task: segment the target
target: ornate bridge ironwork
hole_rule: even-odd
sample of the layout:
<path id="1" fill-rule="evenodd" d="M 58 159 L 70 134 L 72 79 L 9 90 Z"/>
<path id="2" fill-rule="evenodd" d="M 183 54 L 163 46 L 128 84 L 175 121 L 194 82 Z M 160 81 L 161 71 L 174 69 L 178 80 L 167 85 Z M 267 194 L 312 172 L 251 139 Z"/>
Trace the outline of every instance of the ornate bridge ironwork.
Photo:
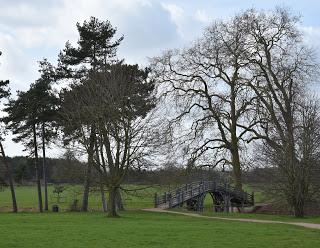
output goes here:
<path id="1" fill-rule="evenodd" d="M 174 190 L 165 193 L 161 195 L 155 195 L 155 207 L 164 209 L 169 208 L 182 207 L 185 203 L 189 210 L 199 211 L 203 211 L 204 207 L 204 200 L 206 195 L 210 194 L 213 200 L 214 204 L 214 211 L 219 212 L 223 211 L 228 212 L 234 207 L 238 207 L 240 208 L 254 205 L 254 193 L 250 194 L 246 192 L 237 189 L 233 187 L 229 184 L 224 182 L 208 181 L 200 181 L 184 185 Z"/>

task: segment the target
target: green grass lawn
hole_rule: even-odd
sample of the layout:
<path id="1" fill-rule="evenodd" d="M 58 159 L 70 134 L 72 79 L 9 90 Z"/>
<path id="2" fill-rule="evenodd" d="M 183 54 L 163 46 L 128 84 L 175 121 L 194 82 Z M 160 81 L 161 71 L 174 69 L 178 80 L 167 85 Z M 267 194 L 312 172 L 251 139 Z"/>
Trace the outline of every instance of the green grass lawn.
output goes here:
<path id="1" fill-rule="evenodd" d="M 228 218 L 239 218 L 252 219 L 271 220 L 275 221 L 292 222 L 300 222 L 313 223 L 320 224 L 320 216 L 306 216 L 302 218 L 297 218 L 293 216 L 283 215 L 260 214 L 240 213 L 234 213 L 214 212 L 206 210 L 203 212 L 198 212 L 198 214 L 204 215 L 204 216 Z M 173 211 L 182 212 L 191 212 L 189 211 L 188 211 L 184 208 L 176 208 L 178 209 L 173 209 Z"/>
<path id="2" fill-rule="evenodd" d="M 210 220 L 171 214 L 155 213 L 150 213 L 139 211 L 127 211 L 121 214 L 122 218 L 106 218 L 104 214 L 95 212 L 87 213 L 46 213 L 42 214 L 34 213 L 20 213 L 16 214 L 6 213 L 0 213 L 0 247 L 9 248 L 35 248 L 39 247 L 54 248 L 83 248 L 91 247 L 95 248 L 116 247 L 180 247 L 242 247 L 251 248 L 260 247 L 286 247 L 295 248 L 320 247 L 320 230 L 315 230 L 298 227 L 283 225 L 231 222 L 216 220 Z"/>
<path id="3" fill-rule="evenodd" d="M 122 193 L 126 210 L 138 210 L 144 208 L 149 208 L 153 207 L 154 198 L 154 194 L 163 192 L 165 189 L 158 186 L 152 186 L 152 187 L 140 185 L 126 185 L 122 187 L 131 191 L 123 191 Z M 224 213 L 216 213 L 212 212 L 212 197 L 208 194 L 205 199 L 205 210 L 202 214 L 204 215 L 231 218 L 249 218 L 284 221 L 295 221 L 316 223 L 320 223 L 320 216 L 316 217 L 307 217 L 300 219 L 295 218 L 291 216 L 285 216 L 262 214 Z M 37 194 L 35 186 L 21 186 L 16 188 L 16 192 L 19 209 L 20 212 L 37 212 Z M 68 211 L 74 199 L 78 199 L 80 205 L 83 187 L 79 185 L 65 185 L 66 189 L 62 194 L 62 198 L 59 204 L 62 211 Z M 0 212 L 7 212 L 11 211 L 11 197 L 9 189 L 7 187 L 4 191 L 0 191 Z M 90 193 L 89 204 L 89 211 L 102 211 L 100 191 L 99 193 L 94 191 Z M 48 189 L 49 195 L 49 209 L 51 210 L 52 205 L 56 203 L 56 199 L 53 193 L 53 187 L 51 184 Z M 176 211 L 184 211 L 181 209 L 173 209 Z M 138 191 L 133 191 L 135 189 Z"/>
<path id="4" fill-rule="evenodd" d="M 101 211 L 100 192 L 91 192 L 89 208 L 93 212 L 85 213 L 70 212 L 50 213 L 29 213 L 37 210 L 37 201 L 36 188 L 32 186 L 17 187 L 16 192 L 20 211 L 27 211 L 17 214 L 0 212 L 0 248 L 20 248 L 31 248 L 43 247 L 47 248 L 90 247 L 96 248 L 103 247 L 222 247 L 291 247 L 320 247 L 320 230 L 316 230 L 286 225 L 233 222 L 220 220 L 206 219 L 170 214 L 141 212 L 136 209 L 153 207 L 153 201 L 154 193 L 163 192 L 165 189 L 156 186 L 152 187 L 128 185 L 123 187 L 131 191 L 123 192 L 125 207 L 128 211 L 121 212 L 121 218 L 107 218 L 105 214 L 96 211 Z M 308 217 L 300 220 L 289 216 L 279 216 L 258 214 L 220 213 L 213 213 L 208 211 L 212 206 L 212 200 L 209 195 L 205 201 L 207 209 L 203 214 L 210 216 L 241 218 L 250 218 L 287 221 L 298 221 L 320 223 L 320 217 Z M 66 185 L 66 189 L 62 194 L 62 198 L 59 206 L 64 210 L 68 210 L 74 198 L 81 201 L 82 187 L 75 185 Z M 10 190 L 6 189 L 0 193 L 0 211 L 10 211 L 11 203 Z M 57 202 L 53 192 L 53 186 L 49 186 L 49 193 L 50 207 Z M 142 188 L 144 190 L 134 191 Z"/>
<path id="5" fill-rule="evenodd" d="M 159 193 L 165 190 L 157 186 L 150 187 L 141 185 L 124 185 L 123 188 L 131 190 L 122 192 L 124 203 L 126 209 L 134 209 L 149 208 L 154 206 L 154 195 L 156 192 Z M 23 211 L 37 211 L 37 192 L 35 186 L 19 186 L 15 188 L 18 207 Z M 62 210 L 68 210 L 74 199 L 78 199 L 80 205 L 82 197 L 83 187 L 79 185 L 65 185 L 66 189 L 61 195 L 62 196 L 60 201 L 58 204 Z M 101 198 L 100 192 L 96 191 L 91 191 L 89 198 L 89 209 L 92 211 L 99 211 L 102 209 Z M 4 191 L 0 191 L 0 211 L 10 211 L 11 205 L 11 197 L 9 188 L 5 188 Z M 49 198 L 49 206 L 51 210 L 52 205 L 57 203 L 57 200 L 53 191 L 54 188 L 51 184 L 48 188 Z M 135 189 L 140 189 L 142 190 L 132 191 Z"/>

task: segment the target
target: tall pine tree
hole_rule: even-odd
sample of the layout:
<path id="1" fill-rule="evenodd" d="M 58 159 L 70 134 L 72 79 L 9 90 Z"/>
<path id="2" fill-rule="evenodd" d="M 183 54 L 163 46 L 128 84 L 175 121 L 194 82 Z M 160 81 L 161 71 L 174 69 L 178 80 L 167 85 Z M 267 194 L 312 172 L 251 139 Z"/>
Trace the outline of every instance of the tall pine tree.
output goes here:
<path id="1" fill-rule="evenodd" d="M 73 47 L 68 41 L 66 44 L 64 50 L 60 52 L 56 73 L 57 79 L 81 79 L 88 78 L 90 74 L 96 73 L 105 69 L 105 66 L 116 61 L 116 52 L 119 45 L 123 39 L 123 36 L 114 40 L 114 36 L 116 32 L 109 21 L 99 21 L 96 17 L 91 17 L 89 21 L 84 21 L 84 24 L 77 23 L 77 27 L 79 35 L 79 39 L 76 47 Z M 86 145 L 87 150 L 88 160 L 85 180 L 82 207 L 82 211 L 88 211 L 88 200 L 90 184 L 90 177 L 92 168 L 94 161 L 94 154 L 95 150 L 92 142 Z M 96 129 L 94 119 L 86 123 L 88 131 L 88 140 L 95 140 L 95 131 Z M 102 189 L 102 199 L 104 202 L 104 193 Z"/>
<path id="2" fill-rule="evenodd" d="M 17 92 L 17 99 L 11 99 L 4 110 L 8 115 L 2 119 L 7 124 L 7 128 L 10 129 L 15 136 L 14 141 L 17 142 L 23 142 L 27 150 L 29 150 L 34 157 L 36 176 L 38 195 L 38 199 L 39 211 L 42 212 L 43 210 L 40 175 L 38 150 L 39 144 L 38 138 L 41 132 L 42 140 L 42 147 L 44 152 L 45 150 L 45 143 L 53 134 L 52 128 L 45 124 L 54 122 L 59 101 L 52 91 L 50 81 L 47 77 L 42 77 L 35 82 L 35 83 L 31 85 L 29 90 L 25 92 Z M 46 200 L 45 205 L 45 209 L 48 210 L 48 198 L 46 192 L 45 196 Z M 44 163 L 44 174 L 46 168 Z M 45 184 L 46 186 L 46 178 L 44 178 Z"/>

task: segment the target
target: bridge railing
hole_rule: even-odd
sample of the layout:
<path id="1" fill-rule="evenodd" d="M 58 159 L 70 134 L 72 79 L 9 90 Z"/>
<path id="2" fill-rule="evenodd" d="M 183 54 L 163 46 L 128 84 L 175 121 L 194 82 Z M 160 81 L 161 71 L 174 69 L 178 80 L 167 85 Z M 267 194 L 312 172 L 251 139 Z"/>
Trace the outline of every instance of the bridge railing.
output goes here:
<path id="1" fill-rule="evenodd" d="M 162 205 L 166 205 L 166 207 L 173 207 L 183 203 L 184 202 L 197 196 L 201 195 L 205 193 L 217 191 L 223 194 L 227 194 L 235 198 L 242 199 L 243 203 L 253 205 L 254 203 L 254 195 L 239 190 L 235 188 L 224 182 L 214 181 L 200 181 L 196 182 L 190 183 L 179 187 L 174 190 L 169 191 L 159 196 L 155 194 L 155 207 Z"/>

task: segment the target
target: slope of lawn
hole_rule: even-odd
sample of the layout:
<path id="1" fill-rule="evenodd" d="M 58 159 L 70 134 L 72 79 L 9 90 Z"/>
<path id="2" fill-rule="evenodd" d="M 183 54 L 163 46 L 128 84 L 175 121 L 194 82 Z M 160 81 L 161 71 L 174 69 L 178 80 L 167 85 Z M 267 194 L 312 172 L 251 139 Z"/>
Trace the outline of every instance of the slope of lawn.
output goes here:
<path id="1" fill-rule="evenodd" d="M 54 248 L 82 248 L 92 247 L 96 248 L 109 247 L 181 247 L 247 247 L 274 247 L 293 247 L 320 247 L 320 230 L 315 230 L 285 225 L 277 225 L 250 223 L 230 222 L 197 218 L 159 213 L 150 213 L 138 211 L 128 211 L 123 213 L 122 217 L 110 219 L 101 213 L 47 213 L 43 214 L 33 213 L 20 213 L 16 214 L 6 213 L 0 213 L 0 247 L 13 248 L 35 248 L 39 247 Z"/>

